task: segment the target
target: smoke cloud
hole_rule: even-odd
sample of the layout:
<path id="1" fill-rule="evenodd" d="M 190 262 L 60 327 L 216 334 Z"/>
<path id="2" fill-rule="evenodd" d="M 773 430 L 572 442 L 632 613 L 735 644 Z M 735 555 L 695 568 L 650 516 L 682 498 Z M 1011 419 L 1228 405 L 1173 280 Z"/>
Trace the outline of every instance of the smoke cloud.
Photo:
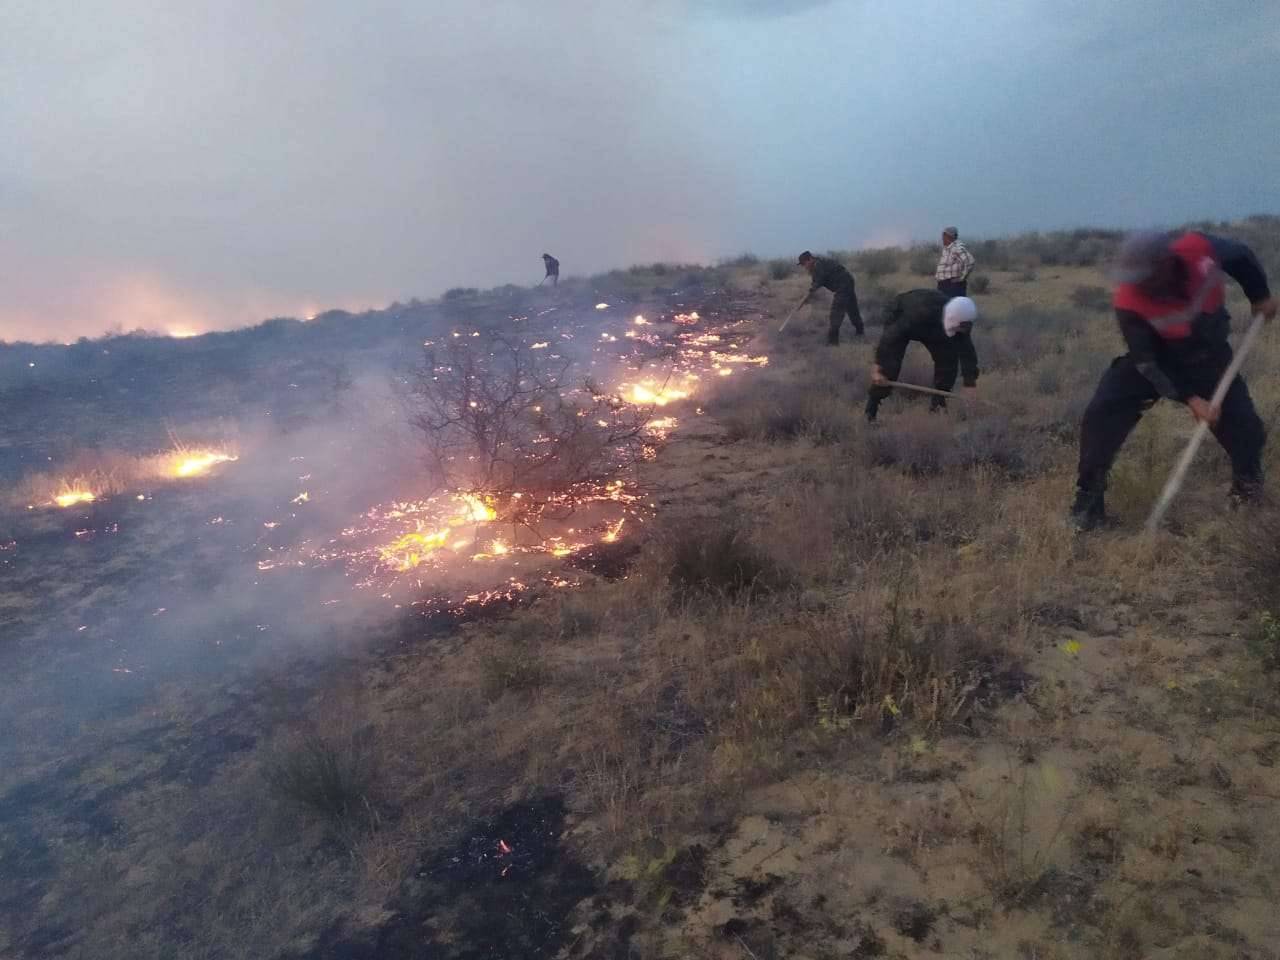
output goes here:
<path id="1" fill-rule="evenodd" d="M 1089 223 L 1149 223 L 1253 213 L 1280 195 L 1280 170 L 1262 161 L 1279 143 L 1270 118 L 1280 114 L 1280 29 L 1265 6 L 1236 0 L 1215 6 L 1211 31 L 1192 27 L 1204 13 L 1192 3 L 1050 2 L 898 5 L 760 0 L 579 0 L 534 5 L 506 0 L 474 4 L 193 2 L 175 5 L 18 0 L 0 12 L 0 122 L 8 135 L 0 160 L 0 338 L 60 339 L 139 327 L 174 331 L 234 327 L 277 314 L 304 315 L 329 306 L 360 308 L 461 286 L 537 282 L 544 249 L 559 256 L 569 274 L 649 260 L 704 260 L 749 250 L 766 255 L 933 236 L 939 224 L 955 222 L 968 234 Z"/>

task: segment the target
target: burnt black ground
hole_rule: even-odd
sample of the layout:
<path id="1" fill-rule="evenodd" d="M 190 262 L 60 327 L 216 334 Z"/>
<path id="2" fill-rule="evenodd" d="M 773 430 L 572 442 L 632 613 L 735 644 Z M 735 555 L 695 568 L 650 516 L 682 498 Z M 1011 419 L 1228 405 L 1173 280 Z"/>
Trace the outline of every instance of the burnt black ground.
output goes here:
<path id="1" fill-rule="evenodd" d="M 531 960 L 553 957 L 567 943 L 574 907 L 597 890 L 597 879 L 562 843 L 565 811 L 561 798 L 550 796 L 506 807 L 469 827 L 453 843 L 425 852 L 393 901 L 391 919 L 376 929 L 350 933 L 335 927 L 324 934 L 314 948 L 303 954 L 289 954 L 281 960 Z"/>

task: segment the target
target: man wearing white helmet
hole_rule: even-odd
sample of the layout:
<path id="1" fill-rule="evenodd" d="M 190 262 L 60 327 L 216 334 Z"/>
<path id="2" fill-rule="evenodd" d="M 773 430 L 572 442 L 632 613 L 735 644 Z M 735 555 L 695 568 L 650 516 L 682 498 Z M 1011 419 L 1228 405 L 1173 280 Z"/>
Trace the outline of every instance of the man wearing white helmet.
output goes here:
<path id="1" fill-rule="evenodd" d="M 885 382 L 897 379 L 908 344 L 913 341 L 923 344 L 934 361 L 934 388 L 950 392 L 960 372 L 965 388 L 975 388 L 979 373 L 977 356 L 970 333 L 978 315 L 976 304 L 967 297 L 950 298 L 937 290 L 917 289 L 900 294 L 891 301 L 885 312 L 885 327 L 877 347 L 866 407 L 867 420 L 874 422 L 881 402 L 892 392 Z M 931 401 L 931 411 L 946 407 L 945 398 L 934 396 Z"/>

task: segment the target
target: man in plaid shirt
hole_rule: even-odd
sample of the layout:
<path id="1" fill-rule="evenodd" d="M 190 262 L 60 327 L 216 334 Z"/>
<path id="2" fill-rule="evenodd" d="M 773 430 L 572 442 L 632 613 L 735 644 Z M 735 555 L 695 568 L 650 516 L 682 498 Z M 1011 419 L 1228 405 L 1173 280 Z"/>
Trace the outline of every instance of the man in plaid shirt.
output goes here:
<path id="1" fill-rule="evenodd" d="M 938 291 L 952 297 L 967 296 L 967 279 L 974 266 L 975 261 L 973 256 L 958 238 L 957 227 L 950 226 L 945 228 L 942 234 L 943 249 L 935 273 Z"/>

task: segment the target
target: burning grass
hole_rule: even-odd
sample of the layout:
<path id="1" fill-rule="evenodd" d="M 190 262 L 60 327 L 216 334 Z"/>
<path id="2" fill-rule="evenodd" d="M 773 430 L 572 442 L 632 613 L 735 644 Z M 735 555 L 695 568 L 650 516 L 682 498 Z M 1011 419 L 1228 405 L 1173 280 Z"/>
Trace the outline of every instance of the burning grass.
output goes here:
<path id="1" fill-rule="evenodd" d="M 135 495 L 161 484 L 204 477 L 221 464 L 236 462 L 238 455 L 227 447 L 190 447 L 178 445 L 170 451 L 142 456 L 131 456 L 120 452 L 78 456 L 63 472 L 30 474 L 19 484 L 10 500 L 11 506 L 71 508 L 121 495 Z"/>
<path id="2" fill-rule="evenodd" d="M 362 516 L 325 547 L 393 567 L 379 550 L 410 533 L 421 578 L 446 551 L 492 572 L 506 619 L 469 622 L 452 606 L 443 637 L 417 616 L 377 635 L 385 655 L 344 658 L 341 671 L 366 694 L 353 729 L 378 731 L 376 739 L 307 733 L 333 729 L 332 704 L 323 694 L 299 693 L 287 707 L 238 685 L 234 708 L 200 735 L 176 702 L 144 705 L 138 724 L 173 715 L 179 743 L 218 742 L 247 710 L 251 734 L 278 710 L 295 730 L 281 753 L 249 745 L 204 788 L 146 779 L 155 757 L 125 758 L 127 737 L 114 737 L 108 775 L 77 768 L 73 788 L 110 776 L 94 823 L 117 824 L 111 844 L 66 831 L 42 853 L 61 871 L 14 926 L 19 950 L 54 937 L 102 946 L 102 956 L 320 954 L 371 916 L 390 959 L 430 944 L 447 958 L 524 941 L 495 935 L 493 917 L 536 924 L 555 913 L 556 943 L 582 955 L 700 955 L 724 947 L 757 955 L 962 953 L 1070 957 L 1144 954 L 1166 948 L 1227 957 L 1266 948 L 1275 835 L 1267 773 L 1280 755 L 1264 691 L 1222 599 L 1204 587 L 1229 535 L 1205 520 L 1213 463 L 1189 485 L 1177 538 L 1156 550 L 1120 533 L 1075 540 L 1059 521 L 1070 495 L 1071 423 L 1115 343 L 1110 326 L 992 323 L 978 351 L 995 359 L 980 389 L 1003 409 L 928 415 L 914 399 L 894 398 L 873 430 L 861 423 L 866 348 L 819 349 L 823 317 L 799 317 L 761 372 L 754 363 L 750 393 L 712 372 L 710 351 L 753 357 L 760 348 L 720 342 L 689 303 L 663 311 L 621 302 L 597 315 L 592 320 L 622 317 L 612 349 L 658 349 L 641 338 L 674 329 L 697 357 L 696 395 L 663 411 L 692 429 L 657 462 L 636 464 L 637 484 L 581 486 L 550 505 L 563 524 L 521 534 L 509 520 L 520 508 L 483 485 L 460 485 L 477 499 L 399 500 Z M 536 855 L 561 863 L 558 844 L 610 877 L 609 892 L 566 919 L 592 879 L 566 898 L 518 878 L 529 857 L 508 809 L 544 809 L 547 796 L 565 799 L 527 833 L 556 838 Z M 501 565 L 633 539 L 644 545 L 624 576 L 568 589 L 511 586 Z M 1277 593 L 1271 517 L 1263 515 L 1239 537 L 1231 573 L 1258 615 Z M 1119 467 L 1125 510 L 1148 497 L 1123 471 L 1146 466 L 1138 436 Z M 477 877 L 476 897 L 439 909 L 454 876 Z M 693 405 L 744 426 L 730 446 Z M 667 375 L 628 368 L 609 382 L 663 384 Z M 798 300 L 803 276 L 774 280 L 778 303 Z M 620 388 L 578 397 L 609 425 L 595 398 L 627 402 Z M 251 804 L 265 764 L 277 803 Z M 1123 776 L 1095 772 L 1098 756 L 1124 756 Z M 1277 631 L 1263 619 L 1252 644 L 1271 652 Z M 76 933 L 63 921 L 68 903 L 89 904 Z M 1031 296 L 1031 287 L 1000 278 L 1000 297 Z M 804 414 L 759 430 L 771 407 Z M 1086 277 L 1064 270 L 1060 300 Z M 670 364 L 681 377 L 695 361 L 687 354 Z M 539 331 L 540 354 L 561 345 Z M 656 474 L 668 483 L 638 496 Z M 642 509 L 659 503 L 658 525 Z"/>

